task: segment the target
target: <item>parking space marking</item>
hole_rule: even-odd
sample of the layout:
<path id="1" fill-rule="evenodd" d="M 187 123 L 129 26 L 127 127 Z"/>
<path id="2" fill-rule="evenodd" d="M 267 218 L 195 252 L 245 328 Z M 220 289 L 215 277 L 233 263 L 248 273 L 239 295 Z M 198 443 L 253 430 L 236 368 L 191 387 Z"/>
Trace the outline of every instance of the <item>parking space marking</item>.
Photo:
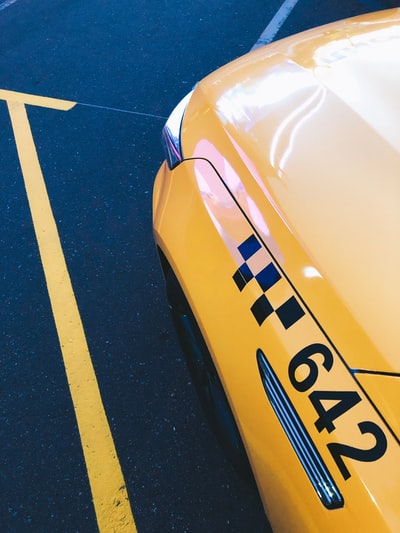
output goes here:
<path id="1" fill-rule="evenodd" d="M 133 533 L 137 531 L 131 509 L 126 487 L 98 386 L 77 304 L 71 282 L 36 149 L 26 109 L 26 104 L 38 105 L 67 111 L 75 106 L 75 102 L 51 99 L 0 90 L 0 99 L 6 100 L 10 116 L 21 167 L 51 304 L 80 435 L 99 529 L 100 533 L 122 532 Z"/>
<path id="2" fill-rule="evenodd" d="M 9 90 L 0 89 L 0 99 L 9 102 L 20 103 L 26 105 L 30 105 L 49 108 L 60 110 L 67 111 L 73 108 L 76 104 L 75 102 L 40 96 L 17 92 Z"/>
<path id="3" fill-rule="evenodd" d="M 257 41 L 254 45 L 251 50 L 254 50 L 258 48 L 271 42 L 274 38 L 292 11 L 298 2 L 300 0 L 285 0 L 270 22 L 262 33 Z"/>

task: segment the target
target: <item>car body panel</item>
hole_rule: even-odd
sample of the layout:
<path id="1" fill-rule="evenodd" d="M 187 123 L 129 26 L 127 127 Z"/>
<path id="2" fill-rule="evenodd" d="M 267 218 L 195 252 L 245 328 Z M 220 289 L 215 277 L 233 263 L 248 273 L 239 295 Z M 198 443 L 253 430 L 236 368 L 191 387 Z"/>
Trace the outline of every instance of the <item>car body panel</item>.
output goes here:
<path id="1" fill-rule="evenodd" d="M 400 435 L 400 376 L 371 374 L 367 373 L 354 373 L 358 382 L 375 405 L 395 434 L 398 436 Z"/>
<path id="2" fill-rule="evenodd" d="M 327 520 L 325 531 L 335 530 L 339 527 L 366 528 L 372 524 L 379 531 L 390 530 L 398 525 L 397 507 L 400 473 L 392 470 L 400 459 L 399 446 L 381 418 L 372 407 L 321 328 L 306 308 L 298 321 L 286 329 L 275 313 L 260 325 L 250 310 L 262 291 L 254 279 L 241 292 L 233 278 L 244 259 L 237 250 L 254 231 L 209 163 L 203 160 L 193 160 L 182 163 L 171 173 L 163 166 L 156 180 L 156 200 L 154 209 L 156 238 L 180 281 L 202 330 L 223 382 L 241 432 L 271 522 L 279 530 L 287 506 L 291 505 L 293 525 L 317 532 Z M 330 471 L 337 481 L 345 501 L 344 509 L 329 512 L 319 501 L 266 398 L 257 369 L 256 352 L 259 347 L 267 354 L 309 431 Z M 317 390 L 337 389 L 357 391 L 363 401 L 344 414 L 333 433 L 319 432 L 315 427 L 317 416 L 307 394 L 298 393 L 288 380 L 288 365 L 291 357 L 306 345 L 317 342 L 329 346 L 335 356 L 334 373 L 320 372 Z M 369 462 L 346 460 L 351 478 L 345 481 L 327 447 L 329 442 L 339 442 L 364 449 L 374 445 L 373 435 L 361 435 L 357 424 L 366 420 L 374 422 L 384 431 L 387 441 L 387 450 L 379 460 Z M 282 277 L 268 292 L 275 308 L 294 296 L 302 302 L 281 270 Z M 256 270 L 274 260 L 264 245 L 255 257 L 247 261 Z M 375 504 L 364 524 L 361 511 L 369 502 L 372 493 Z M 394 522 L 382 520 L 381 514 L 394 517 Z"/>
<path id="3" fill-rule="evenodd" d="M 230 167 L 236 175 L 263 215 L 271 204 L 307 255 L 307 263 L 324 279 L 372 342 L 374 348 L 347 357 L 351 366 L 380 371 L 400 371 L 400 330 L 397 326 L 397 318 L 400 314 L 400 299 L 392 287 L 396 286 L 400 269 L 400 248 L 398 244 L 400 213 L 397 200 L 400 195 L 400 134 L 397 125 L 400 120 L 400 108 L 397 104 L 400 91 L 400 25 L 392 26 L 400 18 L 398 10 L 391 10 L 380 23 L 365 17 L 357 20 L 363 31 L 359 51 L 344 44 L 336 49 L 338 58 L 326 67 L 321 49 L 342 43 L 342 33 L 334 25 L 306 34 L 307 54 L 313 51 L 317 59 L 305 67 L 293 62 L 306 46 L 298 44 L 298 38 L 288 38 L 268 52 L 262 50 L 244 57 L 202 81 L 189 106 L 183 132 L 184 152 L 187 157 L 203 157 L 212 161 L 225 179 L 224 167 Z M 368 70 L 366 54 L 377 46 L 392 49 L 387 62 L 378 68 L 381 75 L 371 80 L 376 69 L 376 59 L 373 54 Z M 361 67 L 372 89 L 354 88 L 355 82 L 349 81 L 348 70 L 354 69 L 354 62 Z M 301 272 L 291 273 L 297 286 L 308 284 Z M 361 106 L 353 95 L 361 92 L 365 103 Z M 292 58 L 281 52 L 287 49 L 291 50 Z M 201 117 L 198 110 L 203 107 L 208 110 Z M 338 28 L 356 27 L 355 22 Z M 388 76 L 393 76 L 396 83 L 389 83 Z M 291 269 L 292 257 L 285 261 Z M 377 93 L 382 104 L 377 107 Z M 325 295 L 320 309 L 323 314 Z M 368 298 L 364 293 L 368 285 Z"/>
<path id="4" fill-rule="evenodd" d="M 177 277 L 196 318 L 222 382 L 247 451 L 267 514 L 275 531 L 399 531 L 398 495 L 400 484 L 400 460 L 398 408 L 399 359 L 395 351 L 400 338 L 389 316 L 377 317 L 368 305 L 362 305 L 354 278 L 360 278 L 370 297 L 377 297 L 376 305 L 398 305 L 385 290 L 388 283 L 397 295 L 395 272 L 386 271 L 384 296 L 369 285 L 380 280 L 368 270 L 370 261 L 385 266 L 386 256 L 374 256 L 380 245 L 396 263 L 398 257 L 393 235 L 381 235 L 372 228 L 357 249 L 341 250 L 341 240 L 354 239 L 360 218 L 374 217 L 375 209 L 358 205 L 356 192 L 372 181 L 367 197 L 372 202 L 378 177 L 362 152 L 368 147 L 388 155 L 391 194 L 397 194 L 400 178 L 395 179 L 395 164 L 399 158 L 392 145 L 336 94 L 315 77 L 307 60 L 314 48 L 343 39 L 343 28 L 368 35 L 368 25 L 391 28 L 394 21 L 399 24 L 399 10 L 362 18 L 355 23 L 343 22 L 289 39 L 253 53 L 214 73 L 196 87 L 187 107 L 181 131 L 184 161 L 171 170 L 164 162 L 156 177 L 153 199 L 153 222 L 156 243 Z M 344 499 L 343 507 L 331 510 L 322 503 L 308 476 L 264 387 L 257 362 L 259 350 L 264 353 Z M 301 84 L 283 85 L 281 96 L 265 115 L 262 101 L 251 96 L 251 85 L 272 72 L 301 78 Z M 301 105 L 322 93 L 323 100 L 309 117 Z M 319 140 L 334 137 L 345 153 L 342 162 L 336 150 Z M 386 198 L 397 237 L 400 226 L 390 198 Z M 349 146 L 342 142 L 351 131 L 361 135 Z M 325 192 L 326 176 L 335 181 L 336 190 Z M 237 104 L 227 111 L 233 87 L 237 92 Z M 329 246 L 345 255 L 331 258 Z M 324 213 L 336 219 L 318 223 Z M 346 169 L 347 179 L 337 175 L 338 169 Z M 343 196 L 353 200 L 350 206 L 344 206 Z M 271 155 L 271 146 L 276 146 L 276 161 Z M 345 126 L 336 119 L 346 116 Z M 363 151 L 353 145 L 362 141 Z M 374 320 L 380 328 L 369 327 Z"/>

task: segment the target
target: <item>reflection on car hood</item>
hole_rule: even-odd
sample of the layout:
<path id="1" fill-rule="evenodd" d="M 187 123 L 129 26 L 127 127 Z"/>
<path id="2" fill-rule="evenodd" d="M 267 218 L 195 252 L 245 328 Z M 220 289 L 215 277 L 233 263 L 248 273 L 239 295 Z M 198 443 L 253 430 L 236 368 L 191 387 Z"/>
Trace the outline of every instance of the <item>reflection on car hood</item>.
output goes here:
<path id="1" fill-rule="evenodd" d="M 189 104 L 184 130 L 184 152 L 186 156 L 204 157 L 210 160 L 225 180 L 228 168 L 239 176 L 243 189 L 249 193 L 268 223 L 264 197 L 273 205 L 287 229 L 310 258 L 317 274 L 331 286 L 340 300 L 368 337 L 371 343 L 384 358 L 376 363 L 364 353 L 352 359 L 351 366 L 400 373 L 400 329 L 397 324 L 400 311 L 400 56 L 400 9 L 331 25 L 280 41 L 250 54 L 219 70 L 201 83 L 195 93 L 196 105 Z M 293 281 L 300 292 L 307 293 L 306 280 L 293 272 Z M 289 255 L 281 257 L 284 267 L 291 277 Z"/>

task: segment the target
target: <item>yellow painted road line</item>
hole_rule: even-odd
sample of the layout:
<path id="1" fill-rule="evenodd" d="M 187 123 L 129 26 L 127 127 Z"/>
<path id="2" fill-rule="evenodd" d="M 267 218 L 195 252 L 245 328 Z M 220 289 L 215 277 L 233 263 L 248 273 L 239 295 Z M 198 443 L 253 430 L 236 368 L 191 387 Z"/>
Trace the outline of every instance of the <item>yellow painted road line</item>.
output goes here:
<path id="1" fill-rule="evenodd" d="M 4 100 L 8 102 L 17 102 L 29 105 L 51 108 L 53 109 L 67 111 L 73 108 L 76 104 L 76 102 L 34 95 L 12 91 L 0 89 L 0 100 Z"/>
<path id="2" fill-rule="evenodd" d="M 0 98 L 7 101 L 29 203 L 50 299 L 79 430 L 99 529 L 101 533 L 137 532 L 129 501 L 127 491 L 99 390 L 79 312 L 65 260 L 37 154 L 26 110 L 25 103 L 33 103 L 59 109 L 70 109 L 74 103 L 69 101 L 69 107 L 61 101 L 0 91 Z"/>

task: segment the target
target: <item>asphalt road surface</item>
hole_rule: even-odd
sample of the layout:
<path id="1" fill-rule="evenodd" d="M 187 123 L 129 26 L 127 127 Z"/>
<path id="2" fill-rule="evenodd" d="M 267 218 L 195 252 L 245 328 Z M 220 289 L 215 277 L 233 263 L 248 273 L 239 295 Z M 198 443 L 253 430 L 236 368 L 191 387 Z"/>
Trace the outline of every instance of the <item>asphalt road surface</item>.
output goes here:
<path id="1" fill-rule="evenodd" d="M 263 33 L 271 40 L 333 20 L 395 5 L 383 0 L 317 2 L 310 0 L 287 1 L 285 15 L 275 20 L 283 1 L 197 0 L 189 3 L 176 0 L 129 1 L 79 0 L 0 0 L 0 215 L 1 219 L 0 324 L 0 531 L 8 533 L 124 531 L 155 532 L 258 532 L 269 531 L 256 492 L 236 476 L 206 425 L 186 369 L 170 322 L 161 273 L 152 240 L 151 217 L 152 182 L 163 157 L 159 141 L 161 128 L 170 111 L 195 82 L 219 66 L 249 51 Z M 117 492 L 111 509 L 104 503 L 114 487 Z"/>

